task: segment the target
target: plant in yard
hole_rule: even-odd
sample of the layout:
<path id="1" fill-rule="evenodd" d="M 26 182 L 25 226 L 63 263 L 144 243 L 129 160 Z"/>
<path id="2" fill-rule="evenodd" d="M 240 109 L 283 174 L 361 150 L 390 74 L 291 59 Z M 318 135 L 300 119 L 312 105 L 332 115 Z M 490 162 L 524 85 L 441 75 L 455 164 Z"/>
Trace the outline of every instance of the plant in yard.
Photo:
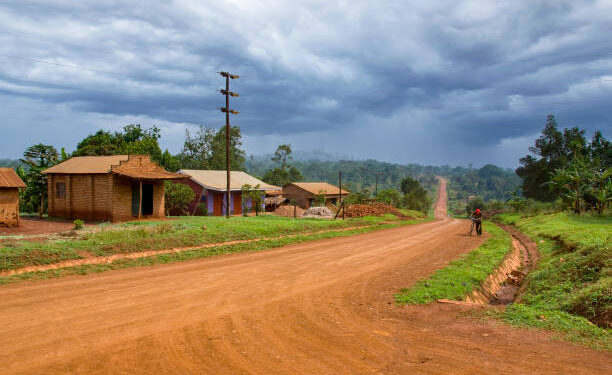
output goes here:
<path id="1" fill-rule="evenodd" d="M 76 230 L 78 230 L 83 229 L 84 225 L 84 222 L 82 220 L 78 219 L 77 219 L 73 221 L 75 231 Z"/>
<path id="2" fill-rule="evenodd" d="M 254 187 L 248 184 L 244 184 L 241 189 L 243 202 L 250 198 L 252 206 L 257 217 L 261 209 L 263 201 L 262 192 L 258 189 L 260 188 L 259 184 Z M 245 203 L 243 206 L 247 207 Z"/>
<path id="3" fill-rule="evenodd" d="M 187 213 L 188 204 L 196 197 L 192 189 L 188 186 L 183 184 L 166 181 L 165 184 L 165 206 L 166 214 L 169 214 L 171 212 L 177 212 L 181 214 Z"/>
<path id="4" fill-rule="evenodd" d="M 197 207 L 198 207 L 198 211 L 201 216 L 206 216 L 208 215 L 208 211 L 207 206 L 205 203 L 199 203 Z"/>
<path id="5" fill-rule="evenodd" d="M 562 169 L 556 169 L 551 178 L 548 184 L 552 189 L 558 191 L 560 196 L 567 205 L 573 209 L 573 213 L 580 214 L 582 210 L 582 203 L 586 194 L 590 187 L 589 183 L 592 178 L 591 172 L 583 159 L 577 158 L 570 163 L 569 167 Z"/>
<path id="6" fill-rule="evenodd" d="M 314 198 L 314 206 L 324 206 L 325 204 L 325 193 L 322 189 L 320 192 L 319 190 L 319 194 L 316 194 Z"/>

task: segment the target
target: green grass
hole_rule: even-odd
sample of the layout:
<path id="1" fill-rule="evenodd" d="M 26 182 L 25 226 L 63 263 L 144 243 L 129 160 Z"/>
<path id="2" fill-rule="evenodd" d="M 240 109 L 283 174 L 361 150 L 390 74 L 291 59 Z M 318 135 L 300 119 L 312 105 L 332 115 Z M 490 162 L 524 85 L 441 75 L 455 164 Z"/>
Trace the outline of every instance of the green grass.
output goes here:
<path id="1" fill-rule="evenodd" d="M 30 266 L 51 264 L 66 260 L 81 259 L 85 256 L 106 256 L 114 254 L 197 246 L 239 240 L 246 240 L 305 234 L 327 230 L 378 225 L 382 223 L 409 224 L 417 221 L 401 221 L 393 215 L 342 220 L 296 219 L 267 215 L 256 217 L 236 217 L 229 219 L 222 217 L 180 217 L 173 220 L 130 222 L 122 224 L 104 224 L 76 239 L 64 239 L 33 242 L 16 239 L 0 242 L 0 271 L 6 271 Z"/>
<path id="2" fill-rule="evenodd" d="M 204 248 L 134 259 L 120 259 L 107 264 L 94 264 L 43 271 L 31 272 L 9 276 L 0 277 L 0 285 L 26 280 L 40 280 L 72 275 L 82 275 L 126 268 L 149 266 L 166 263 L 187 261 L 194 259 L 233 253 L 258 251 L 309 241 L 337 237 L 349 236 L 387 228 L 416 223 L 407 221 L 399 221 L 389 222 L 393 218 L 387 217 L 383 220 L 371 218 L 366 218 L 361 222 L 375 224 L 345 231 L 335 232 L 328 232 L 265 240 L 255 242 L 230 245 L 222 245 L 210 248 Z"/>
<path id="3" fill-rule="evenodd" d="M 520 302 L 508 307 L 504 314 L 504 319 L 512 324 L 548 329 L 562 333 L 569 339 L 597 348 L 612 349 L 609 330 L 606 326 L 610 321 L 612 310 L 612 255 L 611 251 L 612 237 L 612 216 L 578 216 L 567 213 L 548 214 L 525 217 L 519 213 L 510 213 L 497 216 L 501 222 L 514 225 L 537 242 L 540 259 L 535 270 L 528 275 L 525 293 L 520 297 Z"/>
<path id="4" fill-rule="evenodd" d="M 446 267 L 435 272 L 431 277 L 418 281 L 413 287 L 402 289 L 400 294 L 395 295 L 396 301 L 401 304 L 418 303 L 428 303 L 440 299 L 462 300 L 468 294 L 480 286 L 487 277 L 501 262 L 512 246 L 511 240 L 507 233 L 491 223 L 485 222 L 482 227 L 489 234 L 489 238 L 479 247 L 467 254 L 452 262 Z"/>

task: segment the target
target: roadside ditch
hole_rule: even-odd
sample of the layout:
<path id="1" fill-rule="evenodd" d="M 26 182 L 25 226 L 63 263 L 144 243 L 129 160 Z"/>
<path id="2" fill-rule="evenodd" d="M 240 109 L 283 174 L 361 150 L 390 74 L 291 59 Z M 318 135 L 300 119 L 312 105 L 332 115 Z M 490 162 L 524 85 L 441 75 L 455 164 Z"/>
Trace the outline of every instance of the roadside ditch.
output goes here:
<path id="1" fill-rule="evenodd" d="M 496 224 L 511 236 L 512 240 L 512 249 L 504 258 L 502 262 L 485 280 L 481 285 L 481 287 L 475 290 L 465 298 L 465 302 L 484 305 L 506 305 L 513 302 L 520 297 L 523 286 L 523 282 L 530 270 L 534 269 L 538 259 L 537 247 L 534 241 L 511 226 Z"/>

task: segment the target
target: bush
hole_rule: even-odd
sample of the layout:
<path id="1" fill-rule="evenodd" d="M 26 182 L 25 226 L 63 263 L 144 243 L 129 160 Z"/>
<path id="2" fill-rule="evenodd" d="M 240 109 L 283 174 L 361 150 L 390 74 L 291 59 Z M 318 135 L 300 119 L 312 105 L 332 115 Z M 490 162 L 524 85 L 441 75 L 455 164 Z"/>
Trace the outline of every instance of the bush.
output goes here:
<path id="1" fill-rule="evenodd" d="M 207 205 L 204 203 L 199 203 L 197 209 L 200 215 L 203 216 L 207 216 L 208 214 Z"/>
<path id="2" fill-rule="evenodd" d="M 78 219 L 77 219 L 73 221 L 75 231 L 76 230 L 78 230 L 83 229 L 84 225 L 84 222 L 82 220 Z"/>
<path id="3" fill-rule="evenodd" d="M 196 197 L 193 191 L 188 185 L 177 183 L 173 183 L 169 181 L 165 181 L 165 208 L 166 214 L 185 215 L 187 212 L 188 204 Z"/>

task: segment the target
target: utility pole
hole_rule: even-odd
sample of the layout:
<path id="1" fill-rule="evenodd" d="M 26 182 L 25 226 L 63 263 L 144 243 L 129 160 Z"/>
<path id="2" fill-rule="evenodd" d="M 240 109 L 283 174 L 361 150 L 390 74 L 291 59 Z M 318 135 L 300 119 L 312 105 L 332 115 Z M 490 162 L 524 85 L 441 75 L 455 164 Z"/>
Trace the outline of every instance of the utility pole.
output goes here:
<path id="1" fill-rule="evenodd" d="M 239 94 L 229 91 L 229 79 L 237 79 L 240 77 L 238 75 L 234 75 L 227 72 L 222 71 L 217 73 L 226 78 L 226 86 L 225 90 L 219 90 L 223 96 L 225 95 L 226 102 L 225 107 L 219 109 L 226 114 L 226 165 L 227 179 L 226 202 L 226 216 L 229 220 L 230 216 L 230 197 L 231 193 L 230 186 L 230 175 L 231 171 L 230 160 L 230 129 L 230 124 L 229 117 L 230 113 L 236 115 L 240 113 L 229 108 L 229 97 L 238 97 Z"/>
<path id="2" fill-rule="evenodd" d="M 375 175 L 375 196 L 379 195 L 378 194 L 378 178 L 380 174 L 381 173 L 376 172 Z"/>
<path id="3" fill-rule="evenodd" d="M 342 173 L 340 170 L 339 175 L 339 190 L 338 203 L 339 211 L 341 207 L 342 209 Z M 343 209 L 343 219 L 345 219 L 345 209 Z"/>

